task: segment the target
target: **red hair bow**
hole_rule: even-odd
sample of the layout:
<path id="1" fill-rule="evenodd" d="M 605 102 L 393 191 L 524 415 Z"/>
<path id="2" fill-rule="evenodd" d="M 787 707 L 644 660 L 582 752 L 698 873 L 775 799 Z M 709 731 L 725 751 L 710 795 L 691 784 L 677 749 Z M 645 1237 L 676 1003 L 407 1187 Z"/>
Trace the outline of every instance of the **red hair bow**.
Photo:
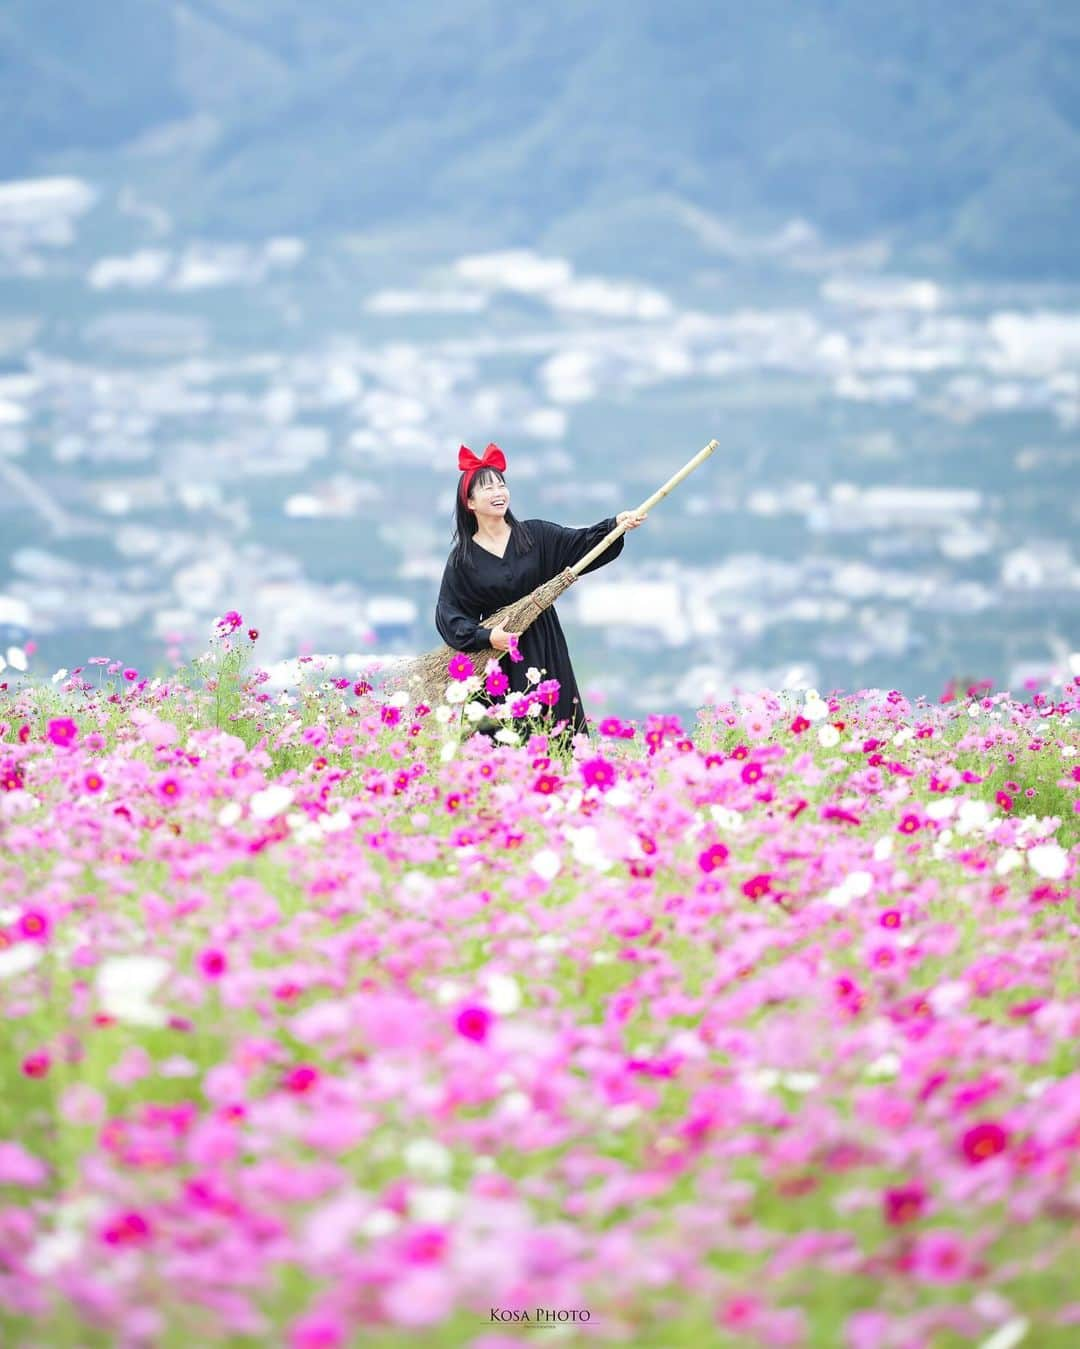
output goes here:
<path id="1" fill-rule="evenodd" d="M 488 467 L 496 469 L 501 473 L 506 470 L 506 459 L 502 450 L 495 443 L 489 443 L 486 448 L 482 457 L 478 458 L 469 448 L 463 445 L 459 447 L 458 467 L 464 474 L 461 485 L 462 500 L 467 498 L 472 478 L 479 469 Z"/>

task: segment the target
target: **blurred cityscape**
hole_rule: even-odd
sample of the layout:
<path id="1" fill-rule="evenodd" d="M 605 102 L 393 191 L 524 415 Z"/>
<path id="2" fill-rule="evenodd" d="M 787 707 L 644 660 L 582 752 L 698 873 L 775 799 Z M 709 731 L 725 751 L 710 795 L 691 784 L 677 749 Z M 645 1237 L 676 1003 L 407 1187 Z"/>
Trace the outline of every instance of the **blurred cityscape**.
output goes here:
<path id="1" fill-rule="evenodd" d="M 1080 423 L 1080 296 L 1069 286 L 986 284 L 895 274 L 881 243 L 834 249 L 805 221 L 753 240 L 709 221 L 682 284 L 660 288 L 629 276 L 582 273 L 567 259 L 520 248 L 453 257 L 345 236 L 315 245 L 289 235 L 240 244 L 177 239 L 162 216 L 72 177 L 0 184 L 0 644 L 33 638 L 40 674 L 104 654 L 149 670 L 202 651 L 218 614 L 237 607 L 258 630 L 263 665 L 312 650 L 342 656 L 346 669 L 437 645 L 431 611 L 449 546 L 458 443 L 504 447 L 516 515 L 585 525 L 637 504 L 714 435 L 722 448 L 651 516 L 610 569 L 584 579 L 559 602 L 589 710 L 685 710 L 734 688 L 886 686 L 936 698 L 949 677 L 985 677 L 1008 687 L 1061 668 L 1079 627 L 1077 440 Z"/>

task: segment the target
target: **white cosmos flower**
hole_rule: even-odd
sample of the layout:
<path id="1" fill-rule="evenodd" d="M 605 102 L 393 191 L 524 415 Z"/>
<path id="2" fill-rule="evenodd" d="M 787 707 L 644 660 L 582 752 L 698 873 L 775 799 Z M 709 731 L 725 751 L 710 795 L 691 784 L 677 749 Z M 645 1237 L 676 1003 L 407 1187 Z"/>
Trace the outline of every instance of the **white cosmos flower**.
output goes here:
<path id="1" fill-rule="evenodd" d="M 1026 1338 L 1030 1323 L 1024 1316 L 1015 1316 L 1004 1323 L 986 1339 L 980 1344 L 979 1349 L 1014 1349 Z"/>
<path id="2" fill-rule="evenodd" d="M 943 981 L 926 994 L 926 1001 L 937 1015 L 946 1015 L 962 1006 L 968 1001 L 970 994 L 970 987 L 965 981 L 959 980 Z"/>
<path id="3" fill-rule="evenodd" d="M 471 701 L 466 703 L 463 710 L 466 718 L 474 724 L 479 722 L 486 714 L 486 709 L 482 704 L 475 701 Z"/>
<path id="4" fill-rule="evenodd" d="M 945 796 L 932 799 L 925 807 L 925 813 L 928 818 L 935 820 L 943 820 L 951 817 L 956 811 L 958 803 L 955 798 Z"/>
<path id="5" fill-rule="evenodd" d="M 760 1090 L 769 1090 L 779 1084 L 780 1075 L 777 1070 L 766 1067 L 748 1070 L 740 1074 L 740 1084 Z"/>
<path id="6" fill-rule="evenodd" d="M 998 859 L 995 865 L 995 875 L 1005 875 L 1023 864 L 1023 854 L 1015 848 L 1011 848 L 1004 851 Z"/>
<path id="7" fill-rule="evenodd" d="M 805 718 L 812 722 L 823 720 L 829 715 L 827 704 L 816 694 L 812 692 L 808 695 L 801 712 Z"/>
<path id="8" fill-rule="evenodd" d="M 840 740 L 840 732 L 836 727 L 830 724 L 827 724 L 820 727 L 818 731 L 818 739 L 819 743 L 822 747 L 829 748 L 836 746 Z"/>
<path id="9" fill-rule="evenodd" d="M 526 672 L 527 687 L 538 683 L 541 681 L 541 672 L 537 667 L 529 666 Z"/>
<path id="10" fill-rule="evenodd" d="M 493 1012 L 502 1015 L 512 1014 L 521 1006 L 522 997 L 519 985 L 513 976 L 500 972 L 491 972 L 485 976 L 486 1003 Z"/>
<path id="11" fill-rule="evenodd" d="M 445 691 L 445 698 L 447 703 L 451 705 L 463 704 L 469 696 L 469 692 L 464 681 L 455 681 L 448 684 Z"/>
<path id="12" fill-rule="evenodd" d="M 16 943 L 0 951 L 0 979 L 12 977 L 30 969 L 41 959 L 42 949 L 38 944 L 24 941 Z"/>
<path id="13" fill-rule="evenodd" d="M 612 859 L 605 854 L 598 844 L 597 829 L 593 826 L 589 825 L 581 827 L 565 826 L 564 832 L 570 841 L 573 853 L 577 861 L 598 871 L 603 872 L 609 871 L 613 864 Z"/>
<path id="14" fill-rule="evenodd" d="M 51 681 L 53 684 L 57 684 L 67 677 L 69 672 L 66 668 L 59 668 L 51 677 Z"/>
<path id="15" fill-rule="evenodd" d="M 991 819 L 992 809 L 987 801 L 967 799 L 961 802 L 959 808 L 956 823 L 956 832 L 962 835 L 984 829 Z"/>
<path id="16" fill-rule="evenodd" d="M 809 1071 L 792 1071 L 782 1074 L 781 1081 L 783 1086 L 796 1093 L 806 1093 L 818 1086 L 820 1082 L 820 1075 Z"/>
<path id="17" fill-rule="evenodd" d="M 409 1215 L 416 1222 L 442 1224 L 447 1223 L 456 1213 L 460 1207 L 461 1197 L 456 1190 L 446 1186 L 420 1186 L 411 1190 L 408 1197 Z"/>
<path id="18" fill-rule="evenodd" d="M 457 752 L 458 746 L 457 742 L 453 740 L 448 740 L 441 746 L 439 757 L 441 763 L 448 763 L 454 758 Z"/>
<path id="19" fill-rule="evenodd" d="M 10 646 L 7 651 L 7 662 L 15 669 L 21 671 L 26 671 L 27 667 L 27 658 L 23 648 L 16 646 Z"/>
<path id="20" fill-rule="evenodd" d="M 717 825 L 724 829 L 736 832 L 742 829 L 744 823 L 742 815 L 735 810 L 716 804 L 709 806 L 709 812 Z"/>
<path id="21" fill-rule="evenodd" d="M 866 1077 L 883 1079 L 894 1077 L 898 1074 L 901 1066 L 901 1061 L 898 1055 L 892 1051 L 886 1051 L 866 1066 L 865 1073 Z"/>
<path id="22" fill-rule="evenodd" d="M 498 743 L 514 746 L 520 744 L 520 737 L 509 729 L 503 728 L 496 732 L 494 738 Z"/>
<path id="23" fill-rule="evenodd" d="M 163 958 L 151 956 L 110 957 L 98 969 L 95 981 L 97 995 L 104 1011 L 118 1020 L 136 1025 L 161 1026 L 167 1023 L 167 1013 L 152 1003 L 151 997 L 170 972 L 170 966 Z"/>
<path id="24" fill-rule="evenodd" d="M 452 1168 L 452 1155 L 446 1147 L 436 1141 L 427 1139 L 414 1139 L 403 1148 L 403 1156 L 407 1169 L 417 1175 L 432 1179 L 441 1179 L 448 1175 Z"/>
<path id="25" fill-rule="evenodd" d="M 531 861 L 530 865 L 533 871 L 545 880 L 552 881 L 561 868 L 561 862 L 558 854 L 553 849 L 542 849 L 535 854 Z"/>
<path id="26" fill-rule="evenodd" d="M 363 1235 L 373 1238 L 378 1238 L 389 1234 L 397 1229 L 401 1221 L 397 1214 L 391 1210 L 383 1208 L 377 1208 L 367 1217 L 363 1220 L 358 1230 Z"/>
<path id="27" fill-rule="evenodd" d="M 451 707 L 444 703 L 435 708 L 434 715 L 436 722 L 443 725 L 447 724 L 453 716 L 453 711 Z"/>
<path id="28" fill-rule="evenodd" d="M 242 817 L 242 808 L 238 802 L 234 801 L 230 801 L 225 804 L 218 813 L 217 819 L 220 826 L 228 828 L 235 824 Z"/>
<path id="29" fill-rule="evenodd" d="M 1053 880 L 1059 880 L 1064 877 L 1068 862 L 1068 855 L 1062 847 L 1055 843 L 1044 843 L 1029 849 L 1026 855 L 1030 866 L 1041 878 Z"/>
<path id="30" fill-rule="evenodd" d="M 250 800 L 250 811 L 255 818 L 261 820 L 270 820 L 282 813 L 292 802 L 294 798 L 293 790 L 281 784 L 273 784 L 253 794 Z"/>
<path id="31" fill-rule="evenodd" d="M 624 1128 L 633 1123 L 642 1113 L 641 1107 L 633 1102 L 622 1102 L 609 1108 L 604 1118 L 609 1128 L 617 1130 Z"/>

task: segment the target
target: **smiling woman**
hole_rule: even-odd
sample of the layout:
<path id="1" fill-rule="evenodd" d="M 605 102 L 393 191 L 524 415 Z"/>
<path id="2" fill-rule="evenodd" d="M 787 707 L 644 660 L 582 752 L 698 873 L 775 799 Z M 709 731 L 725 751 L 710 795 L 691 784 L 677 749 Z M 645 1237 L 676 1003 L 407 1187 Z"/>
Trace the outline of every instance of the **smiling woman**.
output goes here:
<path id="1" fill-rule="evenodd" d="M 526 595 L 579 560 L 621 522 L 634 529 L 646 517 L 629 511 L 583 528 L 571 529 L 538 518 L 519 522 L 510 511 L 510 490 L 504 475 L 507 460 L 499 447 L 490 443 L 480 460 L 463 445 L 458 455 L 462 475 L 456 500 L 456 527 L 452 551 L 445 567 L 435 613 L 436 626 L 443 640 L 458 651 L 475 652 L 490 646 L 507 652 L 511 634 L 498 627 L 483 626 L 483 618 Z M 559 689 L 552 716 L 553 728 L 565 723 L 573 733 L 589 731 L 563 631 L 554 607 L 549 607 L 532 622 L 519 637 L 520 661 L 510 662 L 505 670 L 512 693 L 527 693 L 529 668 L 539 669 L 547 680 L 558 680 Z M 622 536 L 584 570 L 589 573 L 615 559 L 624 547 Z"/>

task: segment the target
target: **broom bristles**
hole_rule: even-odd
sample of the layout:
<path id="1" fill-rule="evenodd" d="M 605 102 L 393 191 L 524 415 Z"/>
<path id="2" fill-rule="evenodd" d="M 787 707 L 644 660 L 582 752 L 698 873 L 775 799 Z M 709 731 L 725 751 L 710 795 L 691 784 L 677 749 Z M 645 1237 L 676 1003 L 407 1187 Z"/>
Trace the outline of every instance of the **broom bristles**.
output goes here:
<path id="1" fill-rule="evenodd" d="M 389 672 L 382 684 L 383 693 L 405 690 L 418 702 L 434 705 L 444 700 L 447 686 L 451 681 L 448 670 L 450 659 L 463 654 L 472 664 L 474 674 L 481 677 L 490 659 L 500 660 L 508 653 L 488 647 L 476 652 L 461 653 L 445 644 L 413 659 L 399 669 Z M 490 629 L 501 627 L 520 636 L 577 578 L 575 572 L 568 567 L 560 574 L 535 589 L 528 595 L 505 606 L 483 620 L 481 625 Z"/>

